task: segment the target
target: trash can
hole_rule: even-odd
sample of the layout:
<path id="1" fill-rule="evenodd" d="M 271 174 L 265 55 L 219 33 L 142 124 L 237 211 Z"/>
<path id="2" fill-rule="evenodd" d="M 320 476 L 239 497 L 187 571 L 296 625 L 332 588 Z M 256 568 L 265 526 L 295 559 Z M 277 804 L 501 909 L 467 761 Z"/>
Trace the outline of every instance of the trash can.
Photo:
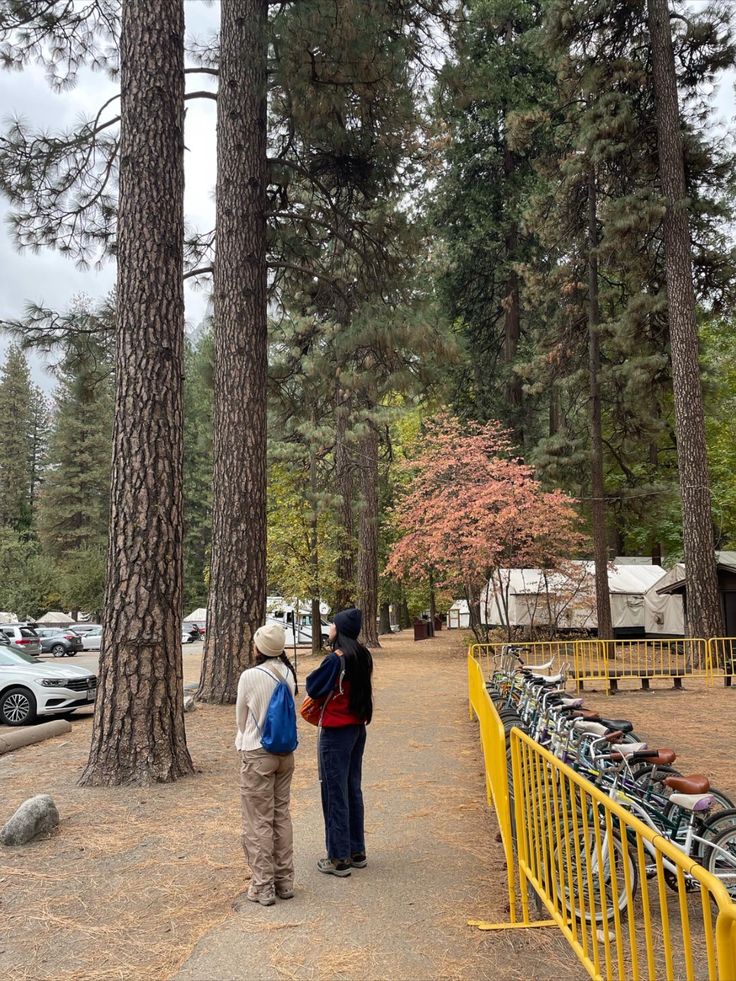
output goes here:
<path id="1" fill-rule="evenodd" d="M 434 631 L 438 631 L 442 629 L 443 624 L 441 615 L 437 614 L 434 619 Z"/>
<path id="2" fill-rule="evenodd" d="M 428 638 L 428 622 L 421 619 L 416 619 L 414 622 L 414 640 L 417 641 L 423 640 Z"/>
<path id="3" fill-rule="evenodd" d="M 435 631 L 433 622 L 429 618 L 425 621 L 427 629 L 427 637 L 433 639 Z"/>

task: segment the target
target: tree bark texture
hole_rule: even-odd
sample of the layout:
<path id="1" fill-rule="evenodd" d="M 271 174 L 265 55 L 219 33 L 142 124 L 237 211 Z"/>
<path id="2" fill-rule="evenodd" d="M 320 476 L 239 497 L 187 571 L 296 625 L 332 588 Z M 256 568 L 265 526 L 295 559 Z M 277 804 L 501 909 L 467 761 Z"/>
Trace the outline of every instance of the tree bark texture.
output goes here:
<path id="1" fill-rule="evenodd" d="M 358 561 L 358 605 L 362 611 L 362 627 L 361 640 L 367 647 L 380 647 L 377 625 L 378 607 L 378 565 L 379 477 L 378 468 L 379 438 L 377 430 L 371 425 L 368 435 L 361 441 L 361 458 L 360 463 L 362 508 L 360 514 Z"/>
<path id="2" fill-rule="evenodd" d="M 668 0 L 647 0 L 658 135 L 659 175 L 666 208 L 663 227 L 678 461 L 683 515 L 683 538 L 685 558 L 688 628 L 691 636 L 709 637 L 722 635 L 722 621 L 718 591 L 702 393 L 699 360 L 699 348 L 692 269 L 692 258 L 686 196 L 686 187 L 678 97 Z"/>
<path id="3" fill-rule="evenodd" d="M 598 637 L 604 639 L 611 639 L 613 634 L 608 577 L 608 558 L 606 520 L 600 379 L 600 346 L 599 335 L 600 313 L 599 308 L 597 248 L 598 244 L 597 215 L 597 195 L 595 171 L 591 168 L 588 175 L 588 329 L 589 355 L 590 423 L 592 514 L 592 523 L 595 569 L 595 583 Z"/>
<path id="4" fill-rule="evenodd" d="M 235 702 L 240 673 L 252 662 L 252 636 L 265 619 L 266 577 L 266 441 L 267 355 L 265 224 L 266 198 L 266 0 L 222 0 L 217 137 L 216 252 L 214 266 L 214 349 L 213 530 L 207 631 L 198 699 L 218 703 Z"/>
<path id="5" fill-rule="evenodd" d="M 337 585 L 335 601 L 336 610 L 344 609 L 354 601 L 355 586 L 354 540 L 355 534 L 353 505 L 355 492 L 354 479 L 354 464 L 347 441 L 347 433 L 350 410 L 350 396 L 337 386 L 335 398 L 336 421 L 335 458 L 335 472 L 337 489 L 340 499 L 338 519 L 339 529 L 338 554 L 336 560 L 336 571 Z"/>
<path id="6" fill-rule="evenodd" d="M 184 100 L 183 46 L 184 30 L 183 0 L 124 0 L 121 43 L 121 131 L 118 236 L 116 388 L 108 565 L 98 692 L 90 755 L 80 782 L 85 785 L 104 786 L 171 781 L 193 771 L 185 739 L 181 650 L 182 585 L 183 282 Z"/>
<path id="7" fill-rule="evenodd" d="M 508 375 L 506 386 L 506 398 L 508 406 L 518 411 L 522 405 L 523 391 L 521 379 L 516 375 L 513 369 L 517 357 L 521 326 L 521 308 L 519 278 L 513 264 L 517 258 L 519 233 L 518 226 L 514 220 L 505 237 L 505 246 L 508 275 L 504 303 L 504 360 Z M 504 149 L 504 172 L 508 181 L 516 168 L 516 163 L 513 152 L 506 142 Z M 514 422 L 520 442 L 524 442 L 520 416 Z M 507 41 L 511 40 L 511 29 L 510 24 L 507 30 Z"/>
<path id="8" fill-rule="evenodd" d="M 318 481 L 316 452 L 313 448 L 310 454 L 310 484 L 311 500 L 310 533 L 311 598 L 312 640 L 311 648 L 313 654 L 318 655 L 322 648 L 320 601 L 320 574 L 319 551 L 318 520 L 316 499 L 318 490 Z M 317 420 L 313 415 L 312 424 L 316 426 Z"/>
<path id="9" fill-rule="evenodd" d="M 379 612 L 379 624 L 378 631 L 380 635 L 390 634 L 391 632 L 390 604 L 387 602 L 380 603 Z"/>
<path id="10" fill-rule="evenodd" d="M 402 630 L 411 628 L 412 624 L 407 601 L 402 589 L 402 597 L 400 601 L 398 614 L 399 620 L 399 628 Z"/>

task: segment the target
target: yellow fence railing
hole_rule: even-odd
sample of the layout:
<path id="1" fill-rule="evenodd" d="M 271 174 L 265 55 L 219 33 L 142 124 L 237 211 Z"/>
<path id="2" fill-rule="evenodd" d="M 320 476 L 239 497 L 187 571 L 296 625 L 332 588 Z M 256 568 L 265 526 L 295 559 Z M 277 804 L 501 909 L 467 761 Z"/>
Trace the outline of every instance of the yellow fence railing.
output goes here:
<path id="1" fill-rule="evenodd" d="M 660 834 L 518 729 L 513 729 L 510 738 L 514 814 L 510 808 L 507 745 L 501 722 L 486 688 L 480 661 L 469 655 L 468 675 L 471 709 L 480 724 L 487 786 L 497 814 L 506 856 L 510 917 L 507 923 L 470 922 L 482 929 L 524 928 L 557 925 L 591 978 L 680 978 L 731 981 L 736 977 L 736 907 L 723 883 Z M 530 887 L 550 917 L 542 921 L 531 919 L 528 894 Z"/>
<path id="2" fill-rule="evenodd" d="M 716 676 L 722 676 L 729 685 L 731 676 L 736 672 L 736 639 L 716 638 L 709 640 L 696 638 L 662 639 L 649 638 L 638 640 L 601 640 L 595 639 L 561 640 L 527 643 L 499 643 L 475 644 L 471 646 L 472 656 L 478 660 L 488 678 L 501 657 L 510 650 L 518 651 L 525 664 L 532 667 L 552 663 L 551 671 L 558 671 L 566 666 L 572 679 L 582 688 L 586 682 L 601 682 L 611 691 L 616 691 L 619 681 L 638 680 L 643 688 L 648 689 L 653 680 L 671 680 L 678 689 L 685 678 L 700 678 L 710 685 Z"/>

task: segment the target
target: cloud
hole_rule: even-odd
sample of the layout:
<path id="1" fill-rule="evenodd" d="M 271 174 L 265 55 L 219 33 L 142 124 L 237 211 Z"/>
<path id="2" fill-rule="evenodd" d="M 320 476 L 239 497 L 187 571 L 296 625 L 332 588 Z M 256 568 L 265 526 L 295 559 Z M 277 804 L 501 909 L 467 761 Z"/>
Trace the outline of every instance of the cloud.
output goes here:
<path id="1" fill-rule="evenodd" d="M 0 199 L 0 318 L 21 317 L 29 301 L 56 309 L 66 309 L 75 295 L 82 293 L 101 298 L 115 285 L 115 264 L 108 260 L 101 269 L 79 270 L 73 261 L 48 248 L 37 253 L 16 250 L 6 219 L 10 209 L 6 200 Z M 30 65 L 21 72 L 0 72 L 0 103 L 4 108 L 3 129 L 11 117 L 20 116 L 38 129 L 57 131 L 72 127 L 79 119 L 93 116 L 102 104 L 116 92 L 117 86 L 101 73 L 83 71 L 74 89 L 59 94 L 51 89 L 40 66 Z M 187 103 L 185 131 L 185 209 L 188 226 L 209 231 L 214 225 L 214 191 L 216 171 L 215 104 L 211 99 Z M 198 0 L 188 0 L 185 7 L 188 34 L 200 37 L 215 34 L 219 25 L 219 6 Z M 185 291 L 187 324 L 194 328 L 207 313 L 209 292 L 188 287 Z M 36 382 L 47 388 L 53 384 L 44 372 L 38 359 L 32 359 Z M 188 87 L 204 88 L 207 84 L 198 76 L 187 76 Z M 0 336 L 0 357 L 8 341 Z"/>

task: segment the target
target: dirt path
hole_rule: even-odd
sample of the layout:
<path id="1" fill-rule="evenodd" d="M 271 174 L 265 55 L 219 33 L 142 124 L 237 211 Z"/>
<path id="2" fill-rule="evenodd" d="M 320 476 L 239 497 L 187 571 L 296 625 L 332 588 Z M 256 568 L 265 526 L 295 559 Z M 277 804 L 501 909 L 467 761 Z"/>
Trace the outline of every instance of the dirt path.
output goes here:
<path id="1" fill-rule="evenodd" d="M 441 633 L 436 640 L 414 644 L 407 634 L 391 637 L 376 657 L 377 712 L 367 742 L 365 786 L 370 865 L 345 881 L 319 875 L 314 865 L 324 851 L 315 762 L 315 729 L 303 724 L 293 796 L 298 892 L 294 899 L 269 909 L 249 904 L 243 912 L 233 912 L 233 902 L 246 885 L 239 836 L 238 760 L 233 748 L 233 707 L 202 706 L 186 717 L 188 742 L 198 772 L 194 778 L 151 789 L 81 790 L 76 782 L 88 754 L 91 719 L 75 720 L 72 733 L 0 758 L 0 822 L 32 793 L 51 793 L 62 816 L 58 834 L 20 849 L 0 849 L 0 977 L 15 981 L 100 981 L 113 978 L 152 981 L 174 977 L 204 981 L 279 979 L 508 979 L 579 975 L 574 959 L 557 931 L 482 934 L 466 925 L 469 918 L 505 919 L 504 864 L 493 817 L 485 804 L 482 762 L 476 725 L 468 720 L 465 653 L 458 633 Z M 199 655 L 185 653 L 185 681 L 198 676 Z M 300 677 L 316 662 L 300 657 Z"/>
<path id="2" fill-rule="evenodd" d="M 267 910 L 247 903 L 202 939 L 178 979 L 268 979 L 487 978 L 500 979 L 545 977 L 576 969 L 560 938 L 554 934 L 482 934 L 466 926 L 469 918 L 504 919 L 503 860 L 483 793 L 481 758 L 474 724 L 468 722 L 464 654 L 445 633 L 433 641 L 414 645 L 392 638 L 376 658 L 377 708 L 366 751 L 364 786 L 366 803 L 369 867 L 341 881 L 316 872 L 315 862 L 323 853 L 323 832 L 315 765 L 314 729 L 302 733 L 294 795 L 297 896 Z"/>

